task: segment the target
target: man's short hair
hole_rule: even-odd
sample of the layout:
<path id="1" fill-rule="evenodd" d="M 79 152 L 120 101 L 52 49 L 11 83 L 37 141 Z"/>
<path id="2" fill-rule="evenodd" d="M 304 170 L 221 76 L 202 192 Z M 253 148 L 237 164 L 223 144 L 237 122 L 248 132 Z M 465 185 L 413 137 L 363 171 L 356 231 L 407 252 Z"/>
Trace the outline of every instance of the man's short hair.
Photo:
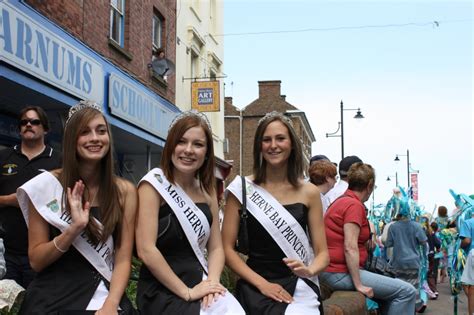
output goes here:
<path id="1" fill-rule="evenodd" d="M 35 111 L 37 114 L 45 131 L 49 131 L 50 127 L 47 115 L 46 113 L 41 107 L 37 106 L 27 106 L 20 111 L 18 118 L 18 122 L 20 122 L 20 121 L 26 113 L 27 112 L 31 110 Z"/>

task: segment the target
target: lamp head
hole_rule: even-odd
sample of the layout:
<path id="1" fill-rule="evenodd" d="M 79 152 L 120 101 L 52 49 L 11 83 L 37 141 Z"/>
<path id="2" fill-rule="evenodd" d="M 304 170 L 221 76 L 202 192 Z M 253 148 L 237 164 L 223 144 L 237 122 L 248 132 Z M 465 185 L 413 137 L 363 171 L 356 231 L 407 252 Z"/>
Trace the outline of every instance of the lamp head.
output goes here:
<path id="1" fill-rule="evenodd" d="M 397 162 L 401 160 L 399 159 L 398 155 L 396 155 L 395 159 L 393 160 Z"/>
<path id="2" fill-rule="evenodd" d="M 362 114 L 360 108 L 358 108 L 356 115 L 353 117 L 356 119 L 361 119 L 365 118 Z"/>
<path id="3" fill-rule="evenodd" d="M 386 181 L 391 181 L 390 175 L 389 177 L 388 175 Z"/>

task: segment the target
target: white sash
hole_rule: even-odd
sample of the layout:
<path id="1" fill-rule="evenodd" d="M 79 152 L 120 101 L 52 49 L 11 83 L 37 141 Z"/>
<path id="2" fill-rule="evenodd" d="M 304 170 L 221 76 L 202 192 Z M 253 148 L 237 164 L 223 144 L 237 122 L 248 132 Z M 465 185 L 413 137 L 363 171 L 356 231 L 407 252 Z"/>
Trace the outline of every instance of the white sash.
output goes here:
<path id="1" fill-rule="evenodd" d="M 56 227 L 62 232 L 68 228 L 72 220 L 71 215 L 62 211 L 63 199 L 62 201 L 63 192 L 63 188 L 61 184 L 55 176 L 49 172 L 45 171 L 27 182 L 17 189 L 17 198 L 27 225 L 29 222 L 28 218 L 29 212 L 29 199 L 40 215 L 50 224 Z M 109 236 L 106 242 L 95 245 L 88 239 L 84 230 L 73 242 L 72 244 L 94 267 L 104 278 L 110 282 L 114 265 L 114 245 L 112 236 Z M 102 227 L 100 222 L 96 220 L 100 227 Z"/>
<path id="2" fill-rule="evenodd" d="M 311 264 L 314 258 L 314 254 L 306 233 L 298 222 L 271 194 L 261 187 L 246 178 L 246 187 L 247 209 L 261 224 L 278 245 L 288 258 L 301 260 L 307 266 Z M 240 176 L 237 176 L 227 188 L 242 204 L 242 182 Z M 318 278 L 315 276 L 309 279 L 318 284 Z"/>
<path id="3" fill-rule="evenodd" d="M 195 204 L 183 190 L 177 185 L 171 184 L 165 177 L 160 168 L 155 168 L 144 176 L 140 182 L 145 181 L 149 183 L 153 186 L 174 212 L 196 256 L 207 274 L 208 270 L 207 260 L 205 257 L 206 246 L 210 235 L 210 225 L 205 215 Z"/>

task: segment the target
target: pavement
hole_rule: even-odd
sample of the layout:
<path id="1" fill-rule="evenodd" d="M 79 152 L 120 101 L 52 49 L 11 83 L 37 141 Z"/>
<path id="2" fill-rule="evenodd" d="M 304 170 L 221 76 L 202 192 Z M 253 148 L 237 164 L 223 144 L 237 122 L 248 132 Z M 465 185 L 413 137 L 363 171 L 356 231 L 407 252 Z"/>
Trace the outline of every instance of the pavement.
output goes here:
<path id="1" fill-rule="evenodd" d="M 454 315 L 454 300 L 451 294 L 450 289 L 448 283 L 442 283 L 437 286 L 439 294 L 438 300 L 429 300 L 427 308 L 423 314 L 434 315 Z M 467 298 L 464 292 L 458 295 L 458 310 L 457 315 L 468 315 L 468 307 Z"/>

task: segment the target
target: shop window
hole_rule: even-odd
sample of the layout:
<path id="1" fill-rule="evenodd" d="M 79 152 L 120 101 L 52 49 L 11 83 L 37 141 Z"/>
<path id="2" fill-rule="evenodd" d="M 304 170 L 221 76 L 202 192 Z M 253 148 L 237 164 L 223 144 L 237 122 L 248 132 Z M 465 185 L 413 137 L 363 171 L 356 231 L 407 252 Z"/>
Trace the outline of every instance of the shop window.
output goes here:
<path id="1" fill-rule="evenodd" d="M 124 25 L 125 7 L 125 0 L 110 0 L 110 39 L 114 41 L 122 47 L 124 47 L 124 31 L 125 23 Z"/>
<path id="2" fill-rule="evenodd" d="M 152 30 L 152 34 L 153 48 L 155 51 L 160 48 L 163 47 L 162 37 L 164 26 L 164 21 L 163 17 L 159 14 L 158 13 L 154 13 L 153 17 Z"/>

